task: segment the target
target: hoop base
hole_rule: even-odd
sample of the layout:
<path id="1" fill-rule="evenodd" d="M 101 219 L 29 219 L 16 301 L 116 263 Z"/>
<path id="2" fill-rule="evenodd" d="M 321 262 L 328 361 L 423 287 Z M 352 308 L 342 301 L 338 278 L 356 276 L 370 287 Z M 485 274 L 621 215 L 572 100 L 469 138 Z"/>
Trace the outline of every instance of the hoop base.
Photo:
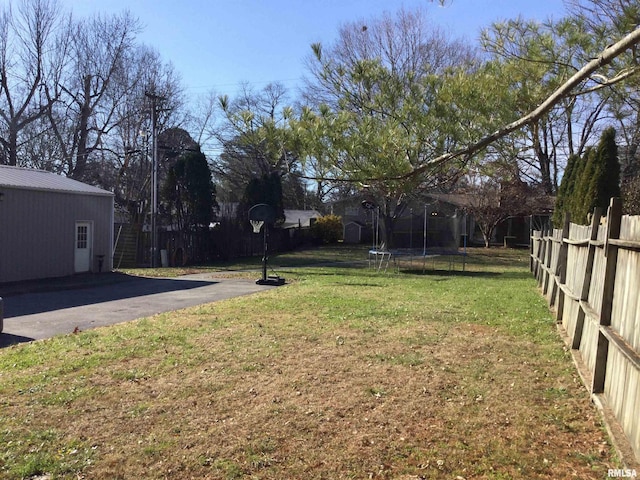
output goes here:
<path id="1" fill-rule="evenodd" d="M 265 285 L 280 286 L 285 284 L 285 279 L 281 277 L 277 276 L 269 276 L 265 279 L 260 279 L 256 281 L 256 284 L 261 285 Z"/>

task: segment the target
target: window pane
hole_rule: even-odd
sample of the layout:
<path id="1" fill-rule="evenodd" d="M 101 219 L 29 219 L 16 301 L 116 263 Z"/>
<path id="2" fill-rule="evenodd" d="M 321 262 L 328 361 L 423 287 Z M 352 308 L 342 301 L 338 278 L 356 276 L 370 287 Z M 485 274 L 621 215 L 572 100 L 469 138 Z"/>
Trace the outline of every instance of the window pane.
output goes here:
<path id="1" fill-rule="evenodd" d="M 88 227 L 85 225 L 80 225 L 78 226 L 77 227 L 77 248 L 80 249 L 86 249 L 87 247 L 87 239 Z"/>

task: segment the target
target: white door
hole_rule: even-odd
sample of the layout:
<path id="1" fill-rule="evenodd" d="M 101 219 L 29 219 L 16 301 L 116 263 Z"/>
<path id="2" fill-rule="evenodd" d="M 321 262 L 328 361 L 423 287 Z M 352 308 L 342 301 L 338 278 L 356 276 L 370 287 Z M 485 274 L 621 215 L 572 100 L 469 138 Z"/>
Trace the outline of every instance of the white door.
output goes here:
<path id="1" fill-rule="evenodd" d="M 76 222 L 75 229 L 75 244 L 74 267 L 76 273 L 87 272 L 91 270 L 91 259 L 92 241 L 91 222 Z"/>

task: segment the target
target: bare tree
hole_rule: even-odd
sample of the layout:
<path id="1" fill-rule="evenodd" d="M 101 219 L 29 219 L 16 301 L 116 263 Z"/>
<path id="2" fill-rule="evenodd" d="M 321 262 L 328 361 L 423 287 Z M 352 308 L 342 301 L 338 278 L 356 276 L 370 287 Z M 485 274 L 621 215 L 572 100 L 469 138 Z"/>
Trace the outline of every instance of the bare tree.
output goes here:
<path id="1" fill-rule="evenodd" d="M 57 80 L 67 53 L 69 26 L 70 19 L 62 14 L 57 0 L 21 0 L 16 8 L 10 3 L 0 8 L 0 117 L 2 134 L 0 141 L 2 148 L 0 155 L 0 163 L 17 166 L 22 139 L 21 135 L 27 127 L 35 123 L 49 112 L 59 93 Z"/>
<path id="2" fill-rule="evenodd" d="M 640 171 L 640 161 L 638 157 L 640 146 L 640 102 L 638 72 L 640 64 L 639 51 L 635 44 L 627 53 L 616 58 L 595 80 L 602 83 L 593 88 L 606 102 L 603 108 L 609 121 L 617 123 L 616 129 L 622 140 L 620 156 L 624 177 L 636 176 Z M 571 14 L 583 27 L 585 34 L 601 49 L 611 44 L 611 38 L 618 38 L 636 29 L 640 23 L 640 4 L 635 0 L 564 0 Z M 615 85 L 610 81 L 615 78 Z"/>
<path id="3" fill-rule="evenodd" d="M 218 134 L 219 122 L 222 116 L 219 110 L 219 94 L 212 90 L 203 95 L 198 96 L 190 112 L 188 124 L 194 139 L 201 147 L 205 154 L 209 153 L 210 160 L 212 156 L 210 152 L 219 151 L 220 147 L 218 139 Z"/>
<path id="4" fill-rule="evenodd" d="M 180 79 L 170 64 L 165 64 L 156 51 L 144 46 L 138 46 L 128 52 L 124 61 L 127 68 L 119 71 L 120 77 L 115 85 L 126 91 L 121 94 L 113 113 L 113 126 L 103 140 L 100 151 L 101 156 L 94 163 L 93 168 L 98 169 L 101 176 L 111 176 L 106 180 L 115 193 L 117 206 L 135 223 L 142 222 L 149 211 L 150 199 L 150 184 L 152 149 L 151 127 L 152 103 L 146 94 L 153 93 L 157 98 L 156 108 L 158 133 L 185 123 L 183 112 L 184 100 Z M 160 155 L 160 177 L 167 171 L 165 156 Z"/>
<path id="5" fill-rule="evenodd" d="M 135 36 L 139 30 L 139 22 L 128 13 L 124 13 L 110 17 L 99 15 L 76 22 L 72 27 L 70 61 L 61 81 L 61 95 L 54 109 L 50 109 L 51 128 L 59 144 L 64 164 L 63 169 L 69 177 L 85 180 L 90 154 L 102 145 L 104 136 L 112 129 L 117 119 L 116 114 L 117 108 L 131 89 L 135 88 L 135 83 L 121 82 L 127 76 L 122 72 L 130 67 L 126 62 L 130 57 L 130 52 L 134 47 Z"/>
<path id="6" fill-rule="evenodd" d="M 362 87 L 356 78 L 350 78 L 344 74 L 362 61 L 377 60 L 407 86 L 426 75 L 442 74 L 449 68 L 469 62 L 475 58 L 474 49 L 464 42 L 449 38 L 443 30 L 430 23 L 423 10 L 410 11 L 402 9 L 395 15 L 386 13 L 380 18 L 363 19 L 345 24 L 340 28 L 336 42 L 327 48 L 318 44 L 312 46 L 313 52 L 306 61 L 311 76 L 305 80 L 305 88 L 303 98 L 307 105 L 318 105 L 322 103 L 335 106 L 338 101 L 342 102 L 342 108 L 359 109 L 364 101 L 373 94 Z M 322 57 L 323 61 L 319 62 L 317 57 Z"/>
<path id="7" fill-rule="evenodd" d="M 473 169 L 466 179 L 465 186 L 461 191 L 465 194 L 467 199 L 464 208 L 467 214 L 473 217 L 483 237 L 485 247 L 489 248 L 495 230 L 498 225 L 510 217 L 535 214 L 540 213 L 545 198 L 538 194 L 535 189 L 522 182 L 518 176 L 518 172 L 513 170 L 513 165 L 502 163 L 490 162 L 483 164 L 479 169 Z"/>
<path id="8" fill-rule="evenodd" d="M 299 158 L 297 154 L 292 148 L 288 127 L 288 119 L 293 112 L 287 105 L 288 95 L 286 89 L 281 84 L 270 84 L 258 92 L 254 91 L 247 85 L 243 85 L 240 93 L 236 98 L 220 97 L 219 106 L 223 118 L 214 133 L 222 149 L 220 156 L 213 162 L 212 167 L 216 176 L 221 183 L 221 196 L 226 196 L 227 200 L 238 201 L 250 181 L 255 178 L 268 177 L 275 174 L 281 177 L 286 185 L 290 179 L 289 174 L 294 170 Z"/>

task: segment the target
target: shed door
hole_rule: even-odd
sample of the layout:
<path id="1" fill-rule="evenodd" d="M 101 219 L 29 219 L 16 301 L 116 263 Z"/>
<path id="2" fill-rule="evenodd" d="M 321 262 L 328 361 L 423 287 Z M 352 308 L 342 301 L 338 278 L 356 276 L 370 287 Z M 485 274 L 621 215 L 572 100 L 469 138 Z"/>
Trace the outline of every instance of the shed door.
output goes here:
<path id="1" fill-rule="evenodd" d="M 75 229 L 75 244 L 74 267 L 76 273 L 85 272 L 90 271 L 91 267 L 92 233 L 91 230 L 91 222 L 76 222 Z"/>

